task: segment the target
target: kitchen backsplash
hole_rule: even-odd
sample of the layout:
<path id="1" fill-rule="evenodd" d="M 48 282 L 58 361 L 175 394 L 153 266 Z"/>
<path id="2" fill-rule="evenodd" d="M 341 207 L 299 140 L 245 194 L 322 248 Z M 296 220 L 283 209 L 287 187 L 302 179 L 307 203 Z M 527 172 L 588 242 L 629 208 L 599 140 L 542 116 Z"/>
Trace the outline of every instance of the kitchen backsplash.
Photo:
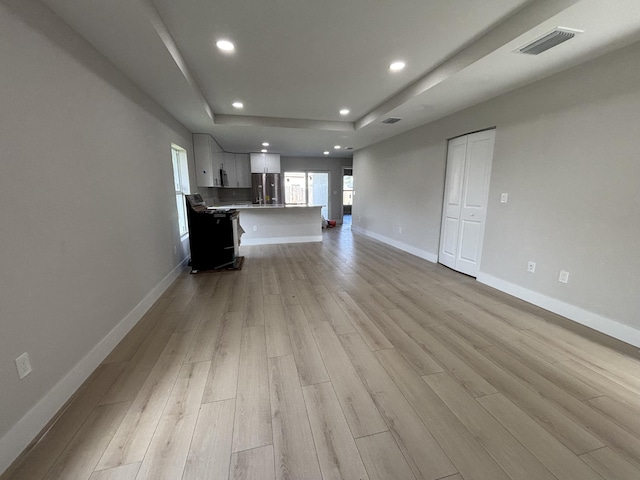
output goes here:
<path id="1" fill-rule="evenodd" d="M 197 187 L 197 193 L 200 193 L 207 205 L 220 205 L 240 203 L 252 203 L 251 189 L 247 188 L 223 188 L 201 187 Z"/>
<path id="2" fill-rule="evenodd" d="M 197 187 L 197 193 L 201 194 L 203 199 L 207 205 L 214 205 L 219 204 L 219 199 L 218 188 Z"/>
<path id="3" fill-rule="evenodd" d="M 247 203 L 251 203 L 252 199 L 251 194 L 251 189 L 247 188 L 221 188 L 215 189 L 215 188 L 211 190 L 218 190 L 217 194 L 219 203 L 224 205 L 224 204 Z"/>

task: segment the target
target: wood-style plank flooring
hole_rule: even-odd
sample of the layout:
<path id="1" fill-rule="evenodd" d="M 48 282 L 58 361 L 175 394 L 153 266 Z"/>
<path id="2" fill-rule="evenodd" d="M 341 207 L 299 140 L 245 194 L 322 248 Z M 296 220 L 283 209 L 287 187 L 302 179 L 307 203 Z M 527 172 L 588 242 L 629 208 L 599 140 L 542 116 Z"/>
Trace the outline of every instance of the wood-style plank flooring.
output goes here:
<path id="1" fill-rule="evenodd" d="M 338 227 L 324 232 L 324 243 L 242 247 L 245 263 L 241 271 L 181 275 L 85 383 L 47 431 L 4 476 L 1 480 L 232 480 L 366 480 L 568 480 L 640 480 L 640 357 L 637 350 L 483 285 L 470 278 Z"/>

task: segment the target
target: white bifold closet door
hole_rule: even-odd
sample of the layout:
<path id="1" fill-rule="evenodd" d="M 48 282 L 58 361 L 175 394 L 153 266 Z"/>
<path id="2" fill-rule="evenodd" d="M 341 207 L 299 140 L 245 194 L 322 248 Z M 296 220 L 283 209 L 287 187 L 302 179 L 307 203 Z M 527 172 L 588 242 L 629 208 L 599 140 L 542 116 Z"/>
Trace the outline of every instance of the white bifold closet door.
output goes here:
<path id="1" fill-rule="evenodd" d="M 439 262 L 453 269 L 475 277 L 479 270 L 482 249 L 495 136 L 495 130 L 487 130 L 451 139 L 448 143 L 446 179 L 440 242 Z"/>

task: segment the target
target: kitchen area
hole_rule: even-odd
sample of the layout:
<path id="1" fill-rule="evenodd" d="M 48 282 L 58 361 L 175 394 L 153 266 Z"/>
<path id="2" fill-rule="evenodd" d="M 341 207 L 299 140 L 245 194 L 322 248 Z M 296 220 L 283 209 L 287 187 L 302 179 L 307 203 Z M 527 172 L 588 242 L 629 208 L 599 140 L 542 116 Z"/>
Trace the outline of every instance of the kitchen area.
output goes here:
<path id="1" fill-rule="evenodd" d="M 341 191 L 333 190 L 333 195 L 329 195 L 329 173 L 325 173 L 326 181 L 326 201 L 321 204 L 313 204 L 314 197 L 309 193 L 305 202 L 291 200 L 285 203 L 285 172 L 282 167 L 286 161 L 289 172 L 309 165 L 300 165 L 295 158 L 281 159 L 279 154 L 266 152 L 244 153 L 232 153 L 223 151 L 212 136 L 205 134 L 193 134 L 196 173 L 197 191 L 202 197 L 209 211 L 238 211 L 242 245 L 262 245 L 287 243 L 318 242 L 322 241 L 323 214 L 330 215 L 330 204 L 333 199 L 341 209 Z M 319 162 L 336 160 L 319 158 Z"/>

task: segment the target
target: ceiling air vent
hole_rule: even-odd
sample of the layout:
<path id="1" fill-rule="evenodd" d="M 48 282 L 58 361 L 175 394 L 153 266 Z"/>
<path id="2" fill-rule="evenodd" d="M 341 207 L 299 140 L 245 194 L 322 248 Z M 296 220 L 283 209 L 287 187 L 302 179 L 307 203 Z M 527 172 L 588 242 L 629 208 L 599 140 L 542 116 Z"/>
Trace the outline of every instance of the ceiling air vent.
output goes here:
<path id="1" fill-rule="evenodd" d="M 393 124 L 398 122 L 402 119 L 398 117 L 389 117 L 381 122 L 381 123 L 388 124 Z"/>
<path id="2" fill-rule="evenodd" d="M 533 55 L 537 55 L 562 43 L 573 38 L 578 33 L 582 33 L 582 30 L 559 27 L 554 30 L 528 44 L 521 47 L 515 51 L 518 53 Z"/>

